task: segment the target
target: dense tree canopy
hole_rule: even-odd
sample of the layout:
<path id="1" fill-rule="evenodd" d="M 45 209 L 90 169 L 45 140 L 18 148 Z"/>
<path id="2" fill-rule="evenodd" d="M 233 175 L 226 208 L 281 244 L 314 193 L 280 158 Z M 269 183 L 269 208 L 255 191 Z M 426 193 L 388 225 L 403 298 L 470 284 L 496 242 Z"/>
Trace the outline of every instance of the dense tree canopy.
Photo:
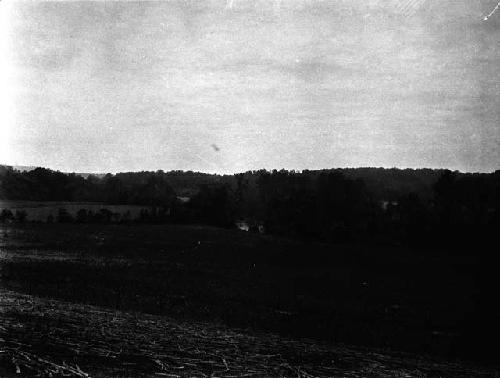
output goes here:
<path id="1" fill-rule="evenodd" d="M 252 225 L 262 225 L 268 233 L 303 238 L 310 238 L 334 242 L 369 239 L 384 242 L 427 243 L 431 239 L 433 245 L 464 245 L 491 237 L 499 223 L 500 193 L 500 171 L 489 174 L 466 174 L 444 170 L 409 170 L 370 168 L 311 171 L 263 170 L 223 176 L 192 172 L 136 172 L 109 174 L 102 176 L 67 174 L 42 168 L 22 172 L 3 166 L 0 170 L 0 199 L 11 200 L 101 202 L 111 204 L 133 204 L 145 206 L 153 209 L 141 215 L 142 220 L 201 223 L 227 227 L 233 225 L 236 220 L 244 220 Z M 97 219 L 81 213 L 77 219 Z M 1 219 L 12 219 L 6 212 Z M 61 219 L 68 219 L 62 214 Z"/>

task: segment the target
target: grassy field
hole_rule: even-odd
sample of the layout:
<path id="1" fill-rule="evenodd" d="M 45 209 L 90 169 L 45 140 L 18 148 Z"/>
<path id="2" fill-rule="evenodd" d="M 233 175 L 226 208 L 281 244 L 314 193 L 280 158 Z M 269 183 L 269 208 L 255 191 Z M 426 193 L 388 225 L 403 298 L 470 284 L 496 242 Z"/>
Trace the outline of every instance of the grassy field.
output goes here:
<path id="1" fill-rule="evenodd" d="M 128 212 L 130 215 L 130 219 L 135 219 L 140 215 L 140 211 L 148 207 L 133 205 L 111 205 L 102 203 L 90 202 L 66 202 L 44 201 L 11 201 L 13 200 L 4 201 L 0 200 L 0 212 L 4 209 L 12 211 L 14 213 L 17 211 L 23 211 L 26 213 L 28 221 L 45 222 L 50 215 L 55 219 L 56 219 L 58 215 L 59 209 L 65 209 L 69 215 L 75 218 L 79 210 L 83 209 L 97 213 L 102 209 L 106 209 L 114 213 L 122 215 Z"/>
<path id="2" fill-rule="evenodd" d="M 81 322 L 75 312 L 85 314 L 89 306 L 98 306 L 108 314 L 118 310 L 125 319 L 131 311 L 146 314 L 140 319 L 168 319 L 194 324 L 218 324 L 222 327 L 245 329 L 248 335 L 258 332 L 270 332 L 292 339 L 308 338 L 327 343 L 338 342 L 377 348 L 385 351 L 398 350 L 453 359 L 467 353 L 467 326 L 474 308 L 474 277 L 471 267 L 474 262 L 466 259 L 433 258 L 399 248 L 381 248 L 304 243 L 262 235 L 198 226 L 146 225 L 95 225 L 27 224 L 3 229 L 0 233 L 0 256 L 2 263 L 2 286 L 11 293 L 22 293 L 27 308 L 18 311 L 16 316 L 21 324 L 26 320 L 33 327 L 44 327 L 39 317 L 47 311 L 62 311 L 61 322 Z M 35 305 L 28 311 L 30 300 L 42 303 L 40 308 Z M 326 370 L 310 374 L 319 376 L 329 376 Z M 71 309 L 49 310 L 62 304 Z M 266 350 L 270 355 L 275 347 L 271 344 Z M 437 374 L 443 376 L 458 376 L 457 369 L 454 374 Z M 279 373 L 283 376 L 296 375 L 290 372 Z M 288 357 L 279 363 L 290 363 Z M 301 357 L 295 357 L 296 368 Z M 425 374 L 413 376 L 434 375 L 429 371 Z"/>

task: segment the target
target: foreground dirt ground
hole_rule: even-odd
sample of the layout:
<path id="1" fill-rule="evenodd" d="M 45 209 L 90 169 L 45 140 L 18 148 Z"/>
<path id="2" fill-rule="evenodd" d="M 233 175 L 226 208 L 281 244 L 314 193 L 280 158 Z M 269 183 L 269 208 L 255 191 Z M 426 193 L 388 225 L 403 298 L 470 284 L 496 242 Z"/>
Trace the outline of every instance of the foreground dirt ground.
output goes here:
<path id="1" fill-rule="evenodd" d="M 128 312 L 120 312 L 93 306 L 80 305 L 21 294 L 0 288 L 0 377 L 27 376 L 134 377 L 500 377 L 499 372 L 456 363 L 443 363 L 408 355 L 348 347 L 340 345 L 332 346 L 311 341 L 286 339 L 271 334 L 253 333 L 249 331 L 229 329 L 219 325 L 199 323 L 184 323 L 164 317 Z"/>

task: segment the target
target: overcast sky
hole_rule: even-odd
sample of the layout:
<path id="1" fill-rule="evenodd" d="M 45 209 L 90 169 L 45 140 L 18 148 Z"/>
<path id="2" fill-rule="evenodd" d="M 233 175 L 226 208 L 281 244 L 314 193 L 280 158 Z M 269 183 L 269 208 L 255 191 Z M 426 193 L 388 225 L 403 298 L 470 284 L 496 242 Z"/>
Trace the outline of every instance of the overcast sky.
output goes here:
<path id="1" fill-rule="evenodd" d="M 176 169 L 226 173 L 261 168 L 311 169 L 353 166 L 440 167 L 470 171 L 491 171 L 500 168 L 500 10 L 484 20 L 498 2 L 491 0 L 235 0 L 135 2 L 13 2 L 0 2 L 1 53 L 2 57 L 0 163 L 43 166 L 65 171 L 93 172 Z"/>

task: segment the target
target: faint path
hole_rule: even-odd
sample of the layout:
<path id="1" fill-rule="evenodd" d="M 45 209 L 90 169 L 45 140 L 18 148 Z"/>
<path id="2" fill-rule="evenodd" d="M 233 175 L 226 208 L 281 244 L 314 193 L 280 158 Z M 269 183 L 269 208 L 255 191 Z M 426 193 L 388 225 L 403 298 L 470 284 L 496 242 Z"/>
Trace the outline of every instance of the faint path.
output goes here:
<path id="1" fill-rule="evenodd" d="M 222 326 L 199 323 L 185 323 L 159 316 L 114 311 L 93 306 L 79 305 L 20 294 L 0 288 L 0 377 L 23 376 L 40 373 L 44 376 L 119 377 L 343 377 L 500 377 L 499 373 L 454 363 L 438 363 L 406 354 L 389 354 L 342 346 L 331 346 L 308 340 L 293 340 L 279 337 L 274 335 L 229 329 Z"/>

